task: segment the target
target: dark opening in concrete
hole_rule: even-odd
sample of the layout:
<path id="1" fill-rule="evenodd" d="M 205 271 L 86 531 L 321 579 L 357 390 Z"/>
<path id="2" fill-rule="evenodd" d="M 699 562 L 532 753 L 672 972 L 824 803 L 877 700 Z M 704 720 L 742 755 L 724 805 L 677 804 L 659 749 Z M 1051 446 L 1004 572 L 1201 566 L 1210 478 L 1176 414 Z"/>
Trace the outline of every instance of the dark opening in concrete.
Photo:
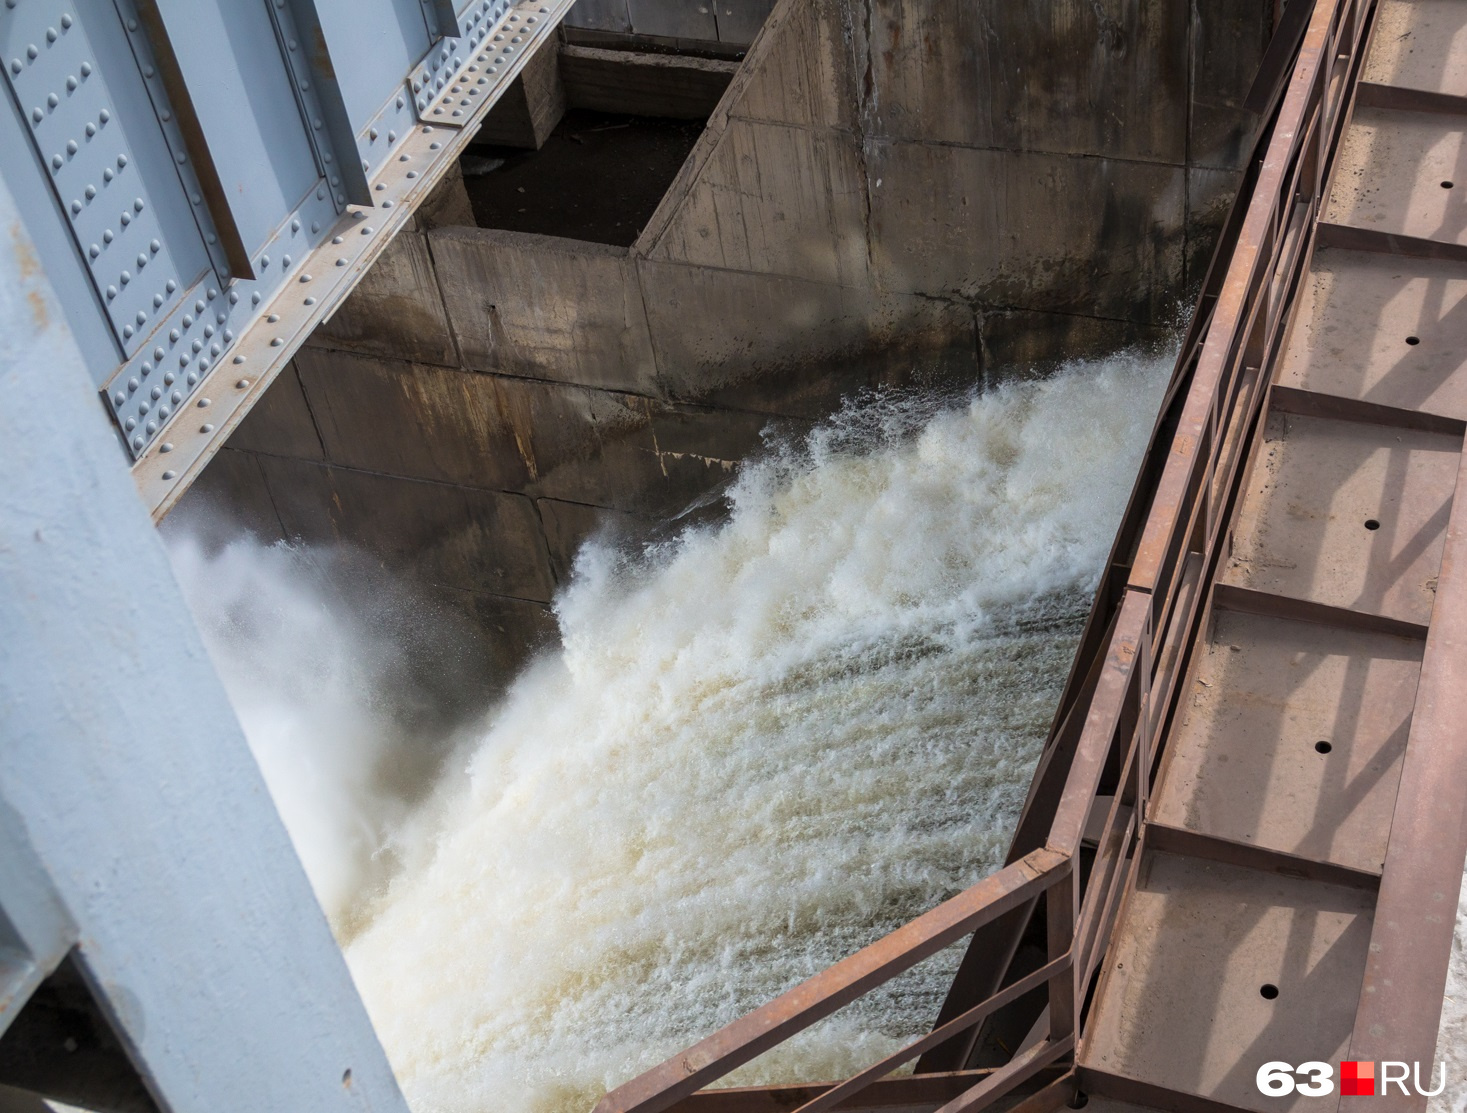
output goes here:
<path id="1" fill-rule="evenodd" d="M 462 159 L 464 181 L 477 226 L 547 235 L 629 247 L 649 220 L 701 134 L 705 121 L 607 113 L 571 108 L 538 151 L 476 143 Z"/>

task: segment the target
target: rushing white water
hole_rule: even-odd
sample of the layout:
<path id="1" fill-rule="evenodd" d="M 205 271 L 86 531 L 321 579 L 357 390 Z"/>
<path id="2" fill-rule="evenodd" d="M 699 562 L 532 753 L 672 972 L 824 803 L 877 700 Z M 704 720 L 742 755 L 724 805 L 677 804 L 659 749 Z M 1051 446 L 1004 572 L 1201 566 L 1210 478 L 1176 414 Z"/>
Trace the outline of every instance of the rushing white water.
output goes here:
<path id="1" fill-rule="evenodd" d="M 1155 411 L 1166 362 L 1122 358 L 1071 368 L 1045 382 L 1011 386 L 952 409 L 890 397 L 847 412 L 799 447 L 745 469 L 731 492 L 731 517 L 630 561 L 591 545 L 557 608 L 564 646 L 525 674 L 396 845 L 406 864 L 346 949 L 353 972 L 411 1103 L 420 1113 L 499 1109 L 540 1113 L 586 1110 L 602 1092 L 995 869 L 999 862 Z M 930 1022 L 958 954 L 953 952 L 746 1070 L 740 1078 L 839 1076 Z"/>
<path id="2" fill-rule="evenodd" d="M 582 1113 L 606 1090 L 993 870 L 1003 850 L 1153 414 L 1167 362 L 1124 358 L 1070 367 L 1046 382 L 1011 386 L 959 407 L 890 396 L 848 411 L 801 445 L 744 470 L 731 495 L 731 517 L 631 559 L 595 543 L 581 555 L 576 583 L 557 604 L 564 644 L 520 677 L 502 704 L 464 738 L 427 801 L 417 799 L 444 752 L 442 724 L 418 713 L 462 680 L 438 658 L 431 692 L 410 660 L 443 618 L 379 582 L 345 601 L 335 586 L 364 572 L 349 555 L 235 543 L 215 555 L 176 535 L 170 550 L 248 735 L 416 1113 Z M 736 1081 L 841 1076 L 930 1024 L 960 951 L 952 949 L 738 1074 Z M 1449 1086 L 1431 1113 L 1467 1112 L 1467 888 L 1464 884 L 1438 1058 L 1448 1061 Z"/>

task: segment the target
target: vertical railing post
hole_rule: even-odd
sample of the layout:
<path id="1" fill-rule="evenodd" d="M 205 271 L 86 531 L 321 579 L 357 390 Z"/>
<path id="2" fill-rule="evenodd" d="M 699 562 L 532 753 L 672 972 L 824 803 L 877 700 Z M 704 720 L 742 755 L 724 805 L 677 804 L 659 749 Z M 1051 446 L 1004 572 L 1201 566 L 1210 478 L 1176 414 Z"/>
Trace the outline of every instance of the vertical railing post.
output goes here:
<path id="1" fill-rule="evenodd" d="M 1079 892 L 1079 844 L 1071 855 L 1071 866 L 1062 879 L 1049 887 L 1046 893 L 1046 917 L 1048 960 L 1052 962 L 1062 957 L 1076 946 L 1076 915 Z M 1067 1038 L 1076 1032 L 1078 963 L 1073 963 L 1049 981 L 1050 1039 L 1057 1040 Z"/>

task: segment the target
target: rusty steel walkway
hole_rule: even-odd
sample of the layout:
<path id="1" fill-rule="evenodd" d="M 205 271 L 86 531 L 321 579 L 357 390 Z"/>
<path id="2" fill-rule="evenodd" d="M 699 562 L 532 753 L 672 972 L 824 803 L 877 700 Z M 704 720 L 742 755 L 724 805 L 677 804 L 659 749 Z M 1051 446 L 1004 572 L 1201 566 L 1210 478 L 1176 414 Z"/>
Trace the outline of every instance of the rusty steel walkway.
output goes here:
<path id="1" fill-rule="evenodd" d="M 1065 1106 L 1186 1113 L 1338 1106 L 1342 1095 L 1266 1097 L 1255 1078 L 1266 1062 L 1419 1061 L 1430 1075 L 1467 836 L 1467 514 L 1463 447 L 1467 398 L 1467 1 L 1453 0 L 1292 0 L 1260 80 L 1261 140 L 1204 288 L 1004 869 L 603 1098 L 597 1113 L 1015 1109 L 1036 1113 Z M 929 1034 L 846 1081 L 717 1089 L 730 1071 L 939 951 L 970 938 L 947 1001 Z M 1371 1108 L 1421 1109 L 1427 1099 L 1393 1090 Z"/>

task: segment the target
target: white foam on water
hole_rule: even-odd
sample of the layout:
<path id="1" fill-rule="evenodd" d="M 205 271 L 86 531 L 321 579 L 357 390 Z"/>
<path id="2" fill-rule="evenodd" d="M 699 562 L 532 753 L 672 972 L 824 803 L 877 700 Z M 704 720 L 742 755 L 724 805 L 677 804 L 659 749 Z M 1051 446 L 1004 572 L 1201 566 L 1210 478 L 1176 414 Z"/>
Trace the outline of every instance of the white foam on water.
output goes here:
<path id="1" fill-rule="evenodd" d="M 557 603 L 564 645 L 524 673 L 495 712 L 462 745 L 426 805 L 410 806 L 433 762 L 401 760 L 442 748 L 403 707 L 432 701 L 403 661 L 420 608 L 406 593 L 371 588 L 389 606 L 368 617 L 333 587 L 343 576 L 341 554 L 237 542 L 211 555 L 185 535 L 170 537 L 170 554 L 251 743 L 416 1113 L 581 1113 L 602 1093 L 987 874 L 999 864 L 1166 376 L 1167 361 L 1124 358 L 1071 366 L 1045 382 L 1011 386 L 955 408 L 901 395 L 866 402 L 819 428 L 809 443 L 742 470 L 726 525 L 694 530 L 633 560 L 595 543 L 581 554 L 576 583 Z M 962 947 L 953 948 L 738 1073 L 731 1082 L 832 1078 L 850 1073 L 930 1025 Z M 1463 883 L 1437 1058 L 1448 1063 L 1448 1086 L 1431 1113 L 1467 1113 L 1467 878 Z"/>
<path id="2" fill-rule="evenodd" d="M 1069 367 L 1044 382 L 1011 385 L 949 409 L 910 396 L 872 400 L 823 426 L 804 444 L 742 469 L 724 525 L 693 530 L 635 560 L 592 544 L 557 607 L 564 644 L 523 675 L 394 846 L 406 864 L 347 948 L 348 962 L 416 1113 L 582 1113 L 605 1091 L 991 872 L 999 865 L 1155 413 L 1169 361 L 1123 357 Z M 848 1072 L 930 1024 L 960 952 L 955 950 L 742 1071 L 735 1080 L 835 1077 Z"/>

